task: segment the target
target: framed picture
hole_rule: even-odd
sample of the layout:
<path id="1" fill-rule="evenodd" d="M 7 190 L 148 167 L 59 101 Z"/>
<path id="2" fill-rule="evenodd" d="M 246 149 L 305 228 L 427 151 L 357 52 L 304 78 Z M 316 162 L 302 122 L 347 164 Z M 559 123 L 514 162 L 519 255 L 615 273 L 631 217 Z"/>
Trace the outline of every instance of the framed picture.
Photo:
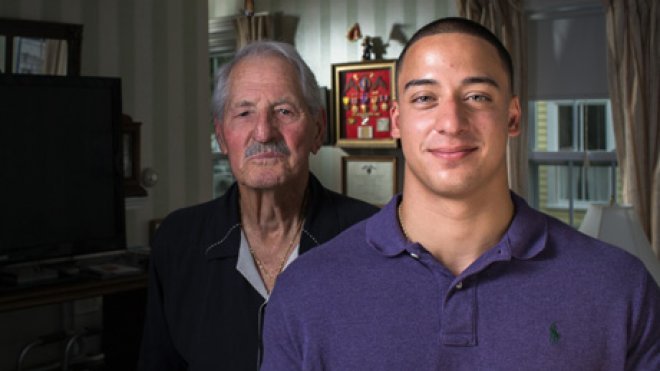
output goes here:
<path id="1" fill-rule="evenodd" d="M 381 61 L 370 61 L 355 63 L 332 64 L 334 120 L 337 146 L 349 148 L 393 148 L 397 147 L 397 140 L 391 137 L 390 110 L 391 104 L 395 98 L 395 60 L 383 60 Z"/>
<path id="2" fill-rule="evenodd" d="M 362 200 L 381 207 L 390 201 L 391 198 L 398 192 L 397 185 L 397 165 L 396 157 L 390 156 L 342 156 L 342 194 Z"/>
<path id="3" fill-rule="evenodd" d="M 139 197 L 146 196 L 148 192 L 140 185 L 140 127 L 141 123 L 133 121 L 131 117 L 124 114 L 122 117 L 122 132 L 123 164 L 123 174 L 125 197 Z"/>

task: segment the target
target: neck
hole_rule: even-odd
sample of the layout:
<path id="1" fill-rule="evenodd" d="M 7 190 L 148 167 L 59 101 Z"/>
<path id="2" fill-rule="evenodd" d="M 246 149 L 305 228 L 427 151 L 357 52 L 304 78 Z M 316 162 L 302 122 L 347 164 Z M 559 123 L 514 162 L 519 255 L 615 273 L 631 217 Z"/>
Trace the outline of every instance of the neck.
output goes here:
<path id="1" fill-rule="evenodd" d="M 296 227 L 298 223 L 304 217 L 303 204 L 305 200 L 307 185 L 307 177 L 303 181 L 289 184 L 273 189 L 255 189 L 239 185 L 239 204 L 241 212 L 241 223 L 244 229 L 258 231 L 260 235 L 265 236 L 277 231 L 284 232 Z"/>
<path id="2" fill-rule="evenodd" d="M 274 286 L 276 278 L 282 270 L 289 256 L 299 242 L 304 221 L 307 181 L 297 185 L 289 185 L 272 190 L 256 190 L 239 186 L 240 199 L 239 200 L 241 225 L 247 240 L 249 248 L 267 291 L 270 292 Z"/>
<path id="3" fill-rule="evenodd" d="M 429 197 L 425 197 L 425 193 L 410 189 L 404 189 L 399 212 L 399 217 L 408 239 L 420 243 L 437 259 L 456 276 L 463 271 L 485 252 L 496 244 L 506 232 L 514 213 L 514 208 L 507 186 L 497 193 L 487 193 L 472 195 L 468 198 L 443 198 L 436 195 Z"/>

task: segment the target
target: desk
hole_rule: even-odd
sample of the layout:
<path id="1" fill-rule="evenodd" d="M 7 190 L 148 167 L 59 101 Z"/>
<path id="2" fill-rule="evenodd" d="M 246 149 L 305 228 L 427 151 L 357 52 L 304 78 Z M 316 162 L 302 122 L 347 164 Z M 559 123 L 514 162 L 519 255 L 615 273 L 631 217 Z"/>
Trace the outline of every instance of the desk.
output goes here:
<path id="1" fill-rule="evenodd" d="M 90 277 L 78 278 L 61 282 L 55 281 L 38 285 L 32 285 L 26 288 L 16 287 L 0 290 L 0 312 L 29 308 L 35 306 L 59 303 L 91 297 L 102 296 L 146 288 L 147 276 L 146 273 L 137 274 L 110 278 L 94 278 Z"/>
<path id="2" fill-rule="evenodd" d="M 108 369 L 113 370 L 133 370 L 137 362 L 145 314 L 147 273 L 134 274 L 109 278 L 79 277 L 62 281 L 54 281 L 22 288 L 18 287 L 4 288 L 0 289 L 0 313 L 29 308 L 42 305 L 55 304 L 92 297 L 103 296 L 103 316 L 102 349 Z"/>

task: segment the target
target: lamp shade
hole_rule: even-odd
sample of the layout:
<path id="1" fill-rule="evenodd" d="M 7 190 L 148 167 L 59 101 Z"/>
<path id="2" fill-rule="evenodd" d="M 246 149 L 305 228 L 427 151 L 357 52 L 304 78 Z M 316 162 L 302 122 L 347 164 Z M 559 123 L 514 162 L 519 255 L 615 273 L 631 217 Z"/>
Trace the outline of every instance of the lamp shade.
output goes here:
<path id="1" fill-rule="evenodd" d="M 632 206 L 590 204 L 579 230 L 588 235 L 621 248 L 631 253 L 640 259 L 654 278 L 657 284 L 660 285 L 660 263 L 652 251 L 649 241 L 644 232 Z"/>

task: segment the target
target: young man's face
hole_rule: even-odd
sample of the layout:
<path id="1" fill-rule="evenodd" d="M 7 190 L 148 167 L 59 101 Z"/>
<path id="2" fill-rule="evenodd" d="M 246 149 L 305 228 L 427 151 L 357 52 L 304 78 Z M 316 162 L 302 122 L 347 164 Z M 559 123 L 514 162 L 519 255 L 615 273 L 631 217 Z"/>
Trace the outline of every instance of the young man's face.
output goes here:
<path id="1" fill-rule="evenodd" d="M 271 189 L 307 177 L 309 165 L 308 160 L 310 152 L 316 152 L 320 147 L 323 132 L 322 123 L 316 118 L 312 118 L 305 108 L 301 89 L 297 81 L 297 77 L 292 66 L 279 57 L 260 57 L 247 57 L 236 65 L 230 75 L 230 93 L 225 109 L 223 122 L 216 124 L 216 133 L 222 149 L 227 153 L 233 173 L 239 184 L 255 189 Z"/>
<path id="2" fill-rule="evenodd" d="M 399 96 L 391 110 L 393 128 L 392 135 L 400 139 L 406 164 L 405 184 L 416 191 L 427 191 L 443 197 L 460 198 L 507 187 L 506 152 L 508 137 L 519 135 L 520 106 L 517 97 L 512 97 L 508 76 L 495 48 L 487 42 L 474 36 L 457 33 L 444 33 L 422 38 L 410 47 L 400 69 L 397 81 Z"/>

